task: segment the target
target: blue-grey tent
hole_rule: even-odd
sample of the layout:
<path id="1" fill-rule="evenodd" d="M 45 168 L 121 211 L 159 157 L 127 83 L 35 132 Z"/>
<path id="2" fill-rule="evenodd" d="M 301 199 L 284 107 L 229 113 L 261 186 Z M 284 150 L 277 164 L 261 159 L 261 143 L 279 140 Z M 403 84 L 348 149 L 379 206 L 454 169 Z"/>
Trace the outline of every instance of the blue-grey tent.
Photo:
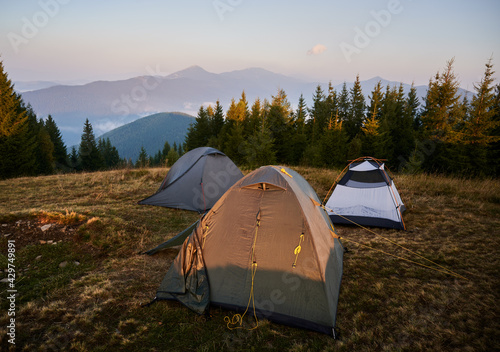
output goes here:
<path id="1" fill-rule="evenodd" d="M 208 147 L 201 147 L 192 150 L 183 155 L 171 168 L 156 193 L 149 197 L 140 201 L 139 204 L 144 205 L 151 205 L 195 211 L 202 213 L 211 208 L 224 193 L 237 181 L 244 176 L 236 165 L 223 153 L 216 149 Z"/>

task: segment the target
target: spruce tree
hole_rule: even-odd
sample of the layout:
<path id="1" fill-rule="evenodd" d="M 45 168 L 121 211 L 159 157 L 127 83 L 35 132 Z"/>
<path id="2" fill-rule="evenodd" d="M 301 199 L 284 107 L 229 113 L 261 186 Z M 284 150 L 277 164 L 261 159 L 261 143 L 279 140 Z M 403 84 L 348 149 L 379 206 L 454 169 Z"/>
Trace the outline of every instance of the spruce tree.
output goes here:
<path id="1" fill-rule="evenodd" d="M 211 126 L 208 113 L 206 109 L 202 106 L 200 106 L 195 122 L 191 124 L 188 130 L 185 140 L 185 147 L 187 151 L 197 148 L 206 146 L 211 135 Z"/>
<path id="2" fill-rule="evenodd" d="M 335 116 L 331 118 L 328 125 L 325 130 L 319 143 L 319 147 L 318 151 L 320 154 L 316 160 L 316 165 L 320 166 L 337 167 L 341 168 L 345 165 L 347 158 L 347 143 L 348 137 L 343 128 L 343 122 L 339 118 L 337 113 Z"/>
<path id="3" fill-rule="evenodd" d="M 327 122 L 328 114 L 325 108 L 325 96 L 323 91 L 320 85 L 317 85 L 315 92 L 313 96 L 313 101 L 312 106 L 309 110 L 309 117 L 310 115 L 309 123 L 310 139 L 312 144 L 320 140 L 323 131 L 325 127 Z"/>
<path id="4" fill-rule="evenodd" d="M 246 165 L 251 168 L 256 168 L 263 165 L 268 165 L 276 163 L 276 159 L 272 137 L 270 130 L 264 127 L 251 134 L 247 140 L 242 142 L 242 153 L 244 157 L 243 160 Z"/>
<path id="5" fill-rule="evenodd" d="M 169 152 L 171 148 L 171 147 L 168 141 L 166 141 L 162 150 L 161 154 L 161 158 L 162 160 L 160 164 L 163 166 L 164 163 L 166 166 L 166 160 Z"/>
<path id="6" fill-rule="evenodd" d="M 416 92 L 410 91 L 409 96 L 405 98 L 404 88 L 402 83 L 400 83 L 398 90 L 395 90 L 395 97 L 396 101 L 394 118 L 392 122 L 392 126 L 390 137 L 394 146 L 393 154 L 388 156 L 389 160 L 388 165 L 392 167 L 398 166 L 402 160 L 406 160 L 410 157 L 415 145 L 414 139 L 415 135 L 413 130 L 414 120 L 413 116 L 416 102 Z"/>
<path id="7" fill-rule="evenodd" d="M 362 154 L 366 156 L 381 157 L 381 151 L 380 151 L 382 142 L 381 140 L 382 136 L 380 130 L 380 122 L 382 103 L 385 94 L 382 91 L 382 86 L 380 80 L 375 86 L 371 94 L 370 99 L 367 116 L 362 128 Z"/>
<path id="8" fill-rule="evenodd" d="M 244 163 L 244 153 L 243 144 L 245 140 L 243 132 L 244 134 L 243 124 L 236 120 L 231 120 L 226 123 L 227 127 L 227 133 L 224 142 L 223 147 L 223 151 L 235 164 L 240 165 Z"/>
<path id="9" fill-rule="evenodd" d="M 100 169 L 104 166 L 104 162 L 101 154 L 98 148 L 96 140 L 94 135 L 92 126 L 88 119 L 85 120 L 84 126 L 78 153 L 80 162 L 80 166 L 82 170 L 87 171 L 96 171 Z"/>
<path id="10" fill-rule="evenodd" d="M 261 128 L 263 120 L 263 107 L 261 102 L 259 98 L 256 98 L 256 99 L 252 105 L 250 111 L 250 115 L 248 121 L 246 125 L 248 131 L 252 134 L 256 132 Z"/>
<path id="11" fill-rule="evenodd" d="M 108 138 L 105 139 L 99 138 L 98 143 L 98 149 L 101 154 L 103 162 L 105 168 L 112 168 L 116 167 L 120 164 L 121 160 L 117 149 L 111 143 L 110 139 Z"/>
<path id="12" fill-rule="evenodd" d="M 218 137 L 224 125 L 224 115 L 223 108 L 219 101 L 220 100 L 217 100 L 213 115 L 211 119 L 210 125 L 211 133 L 211 137 L 215 138 L 219 138 Z"/>
<path id="13" fill-rule="evenodd" d="M 43 174 L 47 175 L 53 173 L 55 168 L 55 163 L 53 155 L 54 153 L 54 145 L 52 141 L 48 132 L 43 125 L 43 123 L 41 120 L 41 125 L 37 135 L 37 152 L 38 170 L 37 174 Z"/>
<path id="14" fill-rule="evenodd" d="M 307 109 L 305 101 L 302 94 L 301 94 L 299 98 L 298 105 L 296 110 L 293 116 L 292 123 L 292 142 L 287 159 L 288 164 L 297 165 L 301 161 L 303 154 L 307 146 L 306 122 L 307 114 Z"/>
<path id="15" fill-rule="evenodd" d="M 170 167 L 179 159 L 179 155 L 176 149 L 177 148 L 171 148 L 168 153 L 166 159 L 167 168 L 168 167 Z M 174 144 L 175 146 L 175 143 Z"/>
<path id="16" fill-rule="evenodd" d="M 498 121 L 494 121 L 497 113 L 495 110 L 495 95 L 493 81 L 494 83 L 493 73 L 494 75 L 492 60 L 490 59 L 486 64 L 484 75 L 482 79 L 478 84 L 474 84 L 475 94 L 472 99 L 470 105 L 469 115 L 464 124 L 462 142 L 466 145 L 466 149 L 470 167 L 473 172 L 481 174 L 487 174 L 487 152 L 489 144 L 499 141 L 499 137 L 491 134 L 498 125 Z"/>
<path id="17" fill-rule="evenodd" d="M 26 112 L 28 119 L 28 137 L 33 143 L 34 162 L 32 165 L 32 169 L 27 175 L 32 175 L 47 174 L 51 173 L 51 161 L 53 160 L 48 160 L 49 156 L 45 154 L 47 151 L 46 144 L 42 151 L 40 140 L 44 138 L 40 135 L 43 128 L 43 121 L 39 120 L 30 105 L 26 106 L 21 102 L 22 109 Z M 47 166 L 47 160 L 49 163 Z"/>
<path id="18" fill-rule="evenodd" d="M 325 116 L 326 119 L 323 128 L 324 130 L 328 126 L 330 127 L 332 122 L 339 120 L 338 109 L 339 111 L 339 98 L 331 82 L 330 81 L 328 88 L 328 94 L 326 97 L 324 102 Z"/>
<path id="19" fill-rule="evenodd" d="M 338 118 L 345 123 L 349 117 L 350 111 L 349 91 L 348 91 L 347 87 L 346 82 L 344 82 L 342 88 L 342 89 L 338 97 Z"/>
<path id="20" fill-rule="evenodd" d="M 55 163 L 56 169 L 64 170 L 68 167 L 67 162 L 68 156 L 66 147 L 63 141 L 61 133 L 54 120 L 50 114 L 49 114 L 47 118 L 44 123 L 46 129 L 54 146 L 54 151 L 53 155 Z"/>
<path id="21" fill-rule="evenodd" d="M 493 109 L 495 113 L 492 119 L 495 123 L 495 126 L 491 132 L 491 135 L 495 137 L 496 141 L 490 142 L 488 149 L 488 160 L 489 170 L 488 174 L 496 177 L 500 176 L 500 84 L 495 85 Z"/>
<path id="22" fill-rule="evenodd" d="M 80 159 L 79 158 L 78 152 L 75 146 L 72 146 L 71 151 L 68 157 L 69 165 L 72 168 L 76 171 L 80 171 L 81 170 L 81 166 L 79 162 Z"/>
<path id="23" fill-rule="evenodd" d="M 34 153 L 35 144 L 33 139 L 30 135 L 28 118 L 26 110 L 23 105 L 21 97 L 14 92 L 14 87 L 4 69 L 2 61 L 0 59 L 0 178 L 8 178 L 33 174 L 36 157 Z"/>
<path id="24" fill-rule="evenodd" d="M 279 89 L 277 95 L 273 96 L 267 120 L 269 130 L 274 141 L 274 146 L 276 153 L 276 158 L 278 163 L 286 163 L 287 161 L 288 151 L 293 143 L 292 132 L 293 127 L 291 126 L 292 110 L 286 94 L 284 90 Z"/>
<path id="25" fill-rule="evenodd" d="M 142 145 L 140 151 L 140 152 L 137 160 L 135 166 L 138 168 L 144 168 L 148 166 L 149 166 L 149 157 L 144 147 Z"/>
<path id="26" fill-rule="evenodd" d="M 441 73 L 438 72 L 430 81 L 421 118 L 423 134 L 424 139 L 429 140 L 433 145 L 433 152 L 425 158 L 423 165 L 425 171 L 451 172 L 455 171 L 453 163 L 459 158 L 460 154 L 457 147 L 460 143 L 460 134 L 457 127 L 463 124 L 463 115 L 464 109 L 458 93 L 459 83 L 453 71 L 454 58 L 447 62 L 445 70 Z"/>
<path id="27" fill-rule="evenodd" d="M 424 110 L 421 117 L 424 131 L 426 136 L 437 141 L 449 143 L 457 142 L 458 138 L 455 128 L 457 124 L 461 122 L 458 118 L 461 116 L 460 109 L 460 96 L 458 93 L 459 83 L 453 71 L 454 58 L 447 62 L 446 68 L 443 73 L 437 73 L 434 78 L 430 80 L 425 102 Z"/>
<path id="28" fill-rule="evenodd" d="M 392 166 L 398 164 L 398 169 L 404 171 L 409 171 L 410 173 L 414 173 L 421 169 L 421 165 L 414 164 L 418 159 L 416 153 L 422 153 L 416 149 L 417 138 L 419 138 L 419 129 L 420 125 L 419 112 L 420 102 L 419 102 L 416 89 L 413 82 L 405 102 L 404 109 L 403 123 L 404 135 L 403 134 L 404 142 L 404 146 L 402 146 L 401 153 L 397 160 L 392 160 Z"/>
<path id="29" fill-rule="evenodd" d="M 235 116 L 236 120 L 244 124 L 247 122 L 250 115 L 248 104 L 246 97 L 246 94 L 243 90 L 240 99 L 236 105 L 236 109 Z"/>
<path id="30" fill-rule="evenodd" d="M 359 79 L 359 75 L 357 75 L 353 87 L 350 91 L 349 102 L 349 113 L 343 125 L 350 140 L 354 138 L 361 130 L 362 125 L 365 118 L 365 100 L 364 96 L 362 92 L 361 84 Z"/>

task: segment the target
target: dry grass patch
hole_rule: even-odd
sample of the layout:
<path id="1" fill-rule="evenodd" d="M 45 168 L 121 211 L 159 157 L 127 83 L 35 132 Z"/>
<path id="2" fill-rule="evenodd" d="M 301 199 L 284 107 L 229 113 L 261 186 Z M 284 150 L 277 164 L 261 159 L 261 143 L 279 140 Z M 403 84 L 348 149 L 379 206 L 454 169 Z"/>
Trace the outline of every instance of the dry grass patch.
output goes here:
<path id="1" fill-rule="evenodd" d="M 340 351 L 452 351 L 457 350 L 490 351 L 498 349 L 499 317 L 500 217 L 500 182 L 496 180 L 467 180 L 428 175 L 396 175 L 395 182 L 408 209 L 404 216 L 409 231 L 372 229 L 377 233 L 466 277 L 461 279 L 412 264 L 376 251 L 376 249 L 424 263 L 421 259 L 369 232 L 352 226 L 338 226 L 337 230 L 349 250 L 344 257 L 344 272 L 336 322 L 341 332 L 341 340 L 335 341 L 328 336 L 261 320 L 257 330 L 228 330 L 223 318 L 232 313 L 213 306 L 210 318 L 199 316 L 175 302 L 159 302 L 147 308 L 140 307 L 152 299 L 165 273 L 177 254 L 177 249 L 165 250 L 152 257 L 137 254 L 168 239 L 195 221 L 199 215 L 190 212 L 137 205 L 137 201 L 155 192 L 168 169 L 142 169 L 36 177 L 0 181 L 0 222 L 13 226 L 20 220 L 76 229 L 73 235 L 65 237 L 61 245 L 48 246 L 28 241 L 18 248 L 17 263 L 23 270 L 18 287 L 20 294 L 17 309 L 17 349 L 26 351 L 39 350 L 100 351 L 130 350 L 235 351 L 243 350 Z M 338 170 L 299 167 L 295 169 L 304 176 L 323 200 L 338 174 Z M 5 332 L 8 317 L 3 305 L 0 314 L 0 349 L 8 350 Z M 17 242 L 40 231 L 37 224 L 31 234 L 27 228 L 15 234 Z M 6 237 L 2 236 L 0 262 L 5 263 Z M 249 317 L 244 326 L 253 327 L 254 321 Z M 58 265 L 63 261 L 69 262 L 63 269 Z M 374 248 L 361 247 L 352 240 Z"/>

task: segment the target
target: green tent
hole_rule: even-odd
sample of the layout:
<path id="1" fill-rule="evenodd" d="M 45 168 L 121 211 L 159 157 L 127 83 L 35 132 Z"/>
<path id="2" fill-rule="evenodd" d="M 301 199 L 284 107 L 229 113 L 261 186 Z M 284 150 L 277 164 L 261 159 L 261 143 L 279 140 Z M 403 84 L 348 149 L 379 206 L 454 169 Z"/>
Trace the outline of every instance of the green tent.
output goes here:
<path id="1" fill-rule="evenodd" d="M 208 310 L 209 305 L 221 306 L 238 311 L 245 311 L 273 321 L 335 335 L 334 329 L 342 272 L 343 247 L 326 212 L 321 208 L 320 201 L 311 186 L 299 174 L 288 168 L 275 166 L 266 166 L 252 172 L 234 184 L 205 215 L 187 238 L 157 291 L 156 300 L 175 299 L 201 314 Z"/>

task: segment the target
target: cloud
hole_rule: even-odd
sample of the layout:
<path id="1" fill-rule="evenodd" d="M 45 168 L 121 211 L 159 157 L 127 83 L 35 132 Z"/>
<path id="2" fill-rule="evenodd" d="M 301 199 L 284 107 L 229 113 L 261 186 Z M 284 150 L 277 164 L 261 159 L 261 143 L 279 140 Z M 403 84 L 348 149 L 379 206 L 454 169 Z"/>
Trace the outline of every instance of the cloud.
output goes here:
<path id="1" fill-rule="evenodd" d="M 97 134 L 100 134 L 105 133 L 116 128 L 120 127 L 125 124 L 123 121 L 112 121 L 106 120 L 104 121 L 100 121 L 96 123 L 94 129 L 96 130 Z"/>
<path id="2" fill-rule="evenodd" d="M 327 49 L 326 46 L 325 46 L 321 44 L 317 44 L 311 49 L 307 51 L 307 55 L 318 55 L 322 53 Z"/>

